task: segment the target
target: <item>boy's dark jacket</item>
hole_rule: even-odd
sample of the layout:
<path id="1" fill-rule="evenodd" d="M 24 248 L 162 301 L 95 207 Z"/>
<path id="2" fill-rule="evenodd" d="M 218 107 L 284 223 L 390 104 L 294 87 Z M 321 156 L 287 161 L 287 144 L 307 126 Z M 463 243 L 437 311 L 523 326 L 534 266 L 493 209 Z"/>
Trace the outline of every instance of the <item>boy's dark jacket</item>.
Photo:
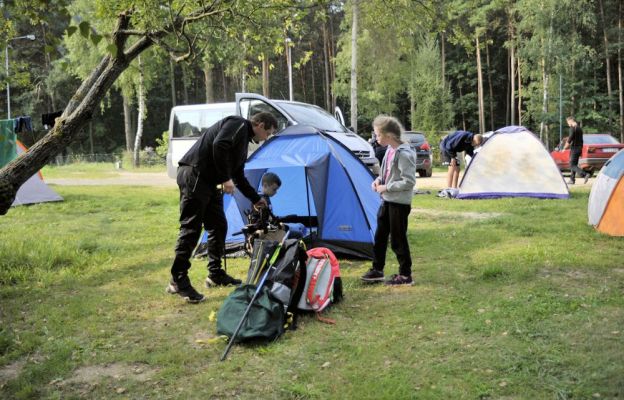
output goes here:
<path id="1" fill-rule="evenodd" d="M 472 144 L 474 133 L 466 131 L 457 131 L 450 134 L 443 139 L 441 143 L 442 148 L 448 153 L 454 156 L 458 153 L 465 151 L 468 155 L 473 156 L 474 154 L 474 148 Z"/>
<path id="2" fill-rule="evenodd" d="M 244 175 L 244 167 L 248 151 L 248 144 L 254 136 L 251 122 L 241 117 L 235 116 L 229 116 L 219 121 L 210 127 L 202 131 L 202 135 L 197 141 L 181 159 L 179 165 L 193 166 L 199 172 L 199 178 L 210 184 L 216 185 L 232 179 L 242 194 L 254 203 L 259 201 L 260 197 L 247 181 Z"/>

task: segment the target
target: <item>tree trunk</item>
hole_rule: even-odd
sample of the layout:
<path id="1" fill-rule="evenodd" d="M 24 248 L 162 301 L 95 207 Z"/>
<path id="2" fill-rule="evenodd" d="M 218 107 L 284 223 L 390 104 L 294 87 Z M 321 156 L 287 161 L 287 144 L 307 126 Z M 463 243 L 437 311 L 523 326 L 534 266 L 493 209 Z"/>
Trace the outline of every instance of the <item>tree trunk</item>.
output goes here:
<path id="1" fill-rule="evenodd" d="M 458 85 L 459 94 L 460 102 L 460 106 L 462 118 L 462 128 L 464 131 L 467 130 L 466 125 L 466 120 L 465 113 L 463 105 L 463 96 L 462 89 L 461 85 Z"/>
<path id="2" fill-rule="evenodd" d="M 169 62 L 170 66 L 169 75 L 170 82 L 171 96 L 172 107 L 176 107 L 176 95 L 175 74 L 175 66 L 173 60 L 170 59 Z"/>
<path id="3" fill-rule="evenodd" d="M 510 59 L 509 54 L 509 50 L 508 52 L 508 56 L 506 60 L 507 74 L 508 80 L 507 78 L 506 83 L 505 104 L 504 102 L 505 110 L 505 125 L 510 125 L 510 112 L 509 108 L 510 104 L 509 105 L 510 91 L 510 86 L 511 86 L 509 77 L 511 76 Z"/>
<path id="4" fill-rule="evenodd" d="M 510 76 L 509 80 L 511 85 L 509 102 L 510 100 L 510 125 L 515 125 L 516 117 L 516 103 L 515 101 L 516 83 L 515 79 L 516 75 L 516 69 L 515 46 L 513 40 L 513 30 L 510 33 L 511 38 L 510 39 L 511 46 L 509 51 L 510 53 Z M 513 26 L 510 26 L 510 29 L 513 29 Z"/>
<path id="5" fill-rule="evenodd" d="M 183 97 L 184 105 L 188 105 L 189 103 L 189 93 L 188 88 L 189 80 L 187 74 L 187 69 L 185 65 L 181 65 L 182 77 Z"/>
<path id="6" fill-rule="evenodd" d="M 607 99 L 609 115 L 609 121 L 612 121 L 611 111 L 612 95 L 611 72 L 610 58 L 609 51 L 609 42 L 607 32 L 607 28 L 606 21 L 603 4 L 603 0 L 598 0 L 599 6 L 602 21 L 603 35 L 606 72 L 607 92 L 608 99 Z"/>
<path id="7" fill-rule="evenodd" d="M 124 116 L 124 125 L 126 145 L 126 151 L 132 153 L 133 151 L 134 136 L 132 128 L 132 117 L 131 102 L 128 96 L 123 94 L 122 91 L 122 96 Z"/>
<path id="8" fill-rule="evenodd" d="M 331 106 L 332 114 L 337 105 L 336 100 L 336 95 L 334 90 L 333 92 L 333 87 L 336 77 L 336 64 L 335 57 L 334 36 L 333 21 L 330 17 L 329 22 L 329 39 L 330 37 L 329 46 L 330 74 L 331 101 Z"/>
<path id="9" fill-rule="evenodd" d="M 410 129 L 413 130 L 415 129 L 414 117 L 415 113 L 416 102 L 415 101 L 415 95 L 413 87 L 412 87 L 410 91 L 411 92 L 410 97 Z"/>
<path id="10" fill-rule="evenodd" d="M 316 97 L 316 88 L 315 75 L 314 62 L 315 58 L 314 55 L 315 53 L 311 43 L 310 44 L 310 50 L 313 55 L 310 60 L 311 80 L 312 95 L 312 99 L 311 103 L 313 104 L 317 104 Z"/>
<path id="11" fill-rule="evenodd" d="M 263 96 L 270 98 L 270 94 L 269 85 L 270 81 L 269 80 L 270 65 L 269 64 L 268 58 L 267 56 L 263 54 L 262 65 L 262 80 Z"/>
<path id="12" fill-rule="evenodd" d="M 207 59 L 204 63 L 204 73 L 205 91 L 205 95 L 206 103 L 215 103 L 214 80 L 214 75 L 213 66 Z"/>
<path id="13" fill-rule="evenodd" d="M 46 109 L 48 113 L 56 112 L 56 98 L 55 93 L 53 88 L 46 84 L 47 88 L 47 93 L 50 99 L 50 101 Z M 49 77 L 51 72 L 51 63 L 50 52 L 44 52 L 45 56 L 45 61 L 46 71 Z M 42 30 L 42 35 L 44 47 L 48 45 L 46 37 L 46 31 L 45 24 L 41 23 L 40 25 Z"/>
<path id="14" fill-rule="evenodd" d="M 358 129 L 357 118 L 358 107 L 357 98 L 357 44 L 358 28 L 359 0 L 353 0 L 352 4 L 353 10 L 352 16 L 353 20 L 352 24 L 351 47 L 351 88 L 350 92 L 351 108 L 351 126 L 356 134 Z"/>
<path id="15" fill-rule="evenodd" d="M 138 68 L 139 72 L 138 93 L 138 108 L 137 129 L 135 137 L 134 152 L 133 159 L 133 163 L 135 168 L 140 168 L 140 156 L 141 142 L 143 131 L 143 122 L 145 118 L 145 95 L 143 67 L 141 62 L 141 58 L 142 57 L 138 56 Z"/>
<path id="16" fill-rule="evenodd" d="M 494 98 L 492 78 L 491 73 L 490 56 L 489 51 L 489 47 L 486 42 L 485 46 L 486 48 L 486 61 L 489 91 L 489 100 L 490 122 L 490 130 L 494 132 Z"/>
<path id="17" fill-rule="evenodd" d="M 227 78 L 225 72 L 225 67 L 226 66 L 222 65 L 221 72 L 223 91 L 223 101 L 226 102 L 228 101 L 228 95 L 229 86 L 227 80 Z"/>
<path id="18" fill-rule="evenodd" d="M 618 79 L 619 97 L 620 137 L 620 142 L 624 144 L 624 90 L 623 86 L 622 65 L 622 61 L 621 48 L 622 40 L 623 10 L 623 4 L 620 0 L 619 8 L 618 27 L 618 43 L 619 43 L 617 52 L 618 56 Z"/>
<path id="19" fill-rule="evenodd" d="M 94 149 L 93 130 L 93 120 L 89 121 L 89 130 L 88 128 L 89 134 L 89 139 L 90 151 L 90 155 L 93 156 L 94 154 Z"/>
<path id="20" fill-rule="evenodd" d="M 443 90 L 446 86 L 446 75 L 445 66 L 446 62 L 445 49 L 445 33 L 443 30 L 441 33 L 441 66 L 442 86 Z"/>
<path id="21" fill-rule="evenodd" d="M 305 76 L 305 66 L 301 66 L 300 71 L 299 69 L 300 74 L 301 84 L 301 91 L 304 103 L 309 103 L 308 99 L 307 98 L 307 94 L 305 82 L 306 81 Z"/>
<path id="22" fill-rule="evenodd" d="M 546 59 L 542 57 L 541 63 L 541 67 L 543 86 L 543 92 L 542 115 L 540 125 L 540 139 L 545 145 L 548 150 L 549 148 L 549 142 L 548 127 L 545 121 L 546 116 L 548 112 L 548 94 L 549 76 L 546 70 Z"/>
<path id="23" fill-rule="evenodd" d="M 333 114 L 333 111 L 331 101 L 331 96 L 330 73 L 331 75 L 330 66 L 330 47 L 328 31 L 327 26 L 327 22 L 324 22 L 322 27 L 323 39 L 323 52 L 324 74 L 324 82 L 325 102 L 325 106 L 326 110 Z"/>
<path id="24" fill-rule="evenodd" d="M 521 70 L 521 63 L 520 58 L 517 58 L 517 66 L 518 88 L 518 125 L 522 125 L 522 91 Z"/>
<path id="25" fill-rule="evenodd" d="M 484 133 L 485 123 L 484 113 L 483 86 L 482 68 L 481 64 L 480 53 L 480 46 L 478 33 L 475 30 L 476 48 L 477 74 L 477 90 L 478 102 L 479 124 L 479 133 Z"/>

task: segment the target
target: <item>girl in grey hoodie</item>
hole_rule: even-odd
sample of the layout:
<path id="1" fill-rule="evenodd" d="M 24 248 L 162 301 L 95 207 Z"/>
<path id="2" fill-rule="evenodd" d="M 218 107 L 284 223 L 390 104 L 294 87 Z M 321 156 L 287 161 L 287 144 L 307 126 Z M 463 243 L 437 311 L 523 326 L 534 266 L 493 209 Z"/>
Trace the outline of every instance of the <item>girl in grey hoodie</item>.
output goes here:
<path id="1" fill-rule="evenodd" d="M 385 283 L 389 285 L 413 285 L 411 273 L 412 261 L 407 237 L 408 219 L 415 182 L 416 164 L 416 155 L 409 145 L 402 142 L 401 137 L 403 129 L 400 123 L 396 118 L 380 114 L 373 122 L 374 132 L 380 145 L 388 145 L 381 167 L 380 175 L 372 183 L 372 189 L 381 195 L 383 201 L 377 215 L 377 227 L 374 240 L 374 254 L 372 268 L 360 278 L 366 282 L 379 282 L 384 281 L 384 269 L 389 237 L 392 250 L 396 255 L 399 265 L 399 273 L 391 276 Z"/>

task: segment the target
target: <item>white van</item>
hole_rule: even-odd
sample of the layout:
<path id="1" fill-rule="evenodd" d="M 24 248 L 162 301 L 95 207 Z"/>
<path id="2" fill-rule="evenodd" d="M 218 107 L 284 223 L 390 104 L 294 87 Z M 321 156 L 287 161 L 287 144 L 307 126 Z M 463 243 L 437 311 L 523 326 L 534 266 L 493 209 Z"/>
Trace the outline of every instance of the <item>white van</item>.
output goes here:
<path id="1" fill-rule="evenodd" d="M 194 143 L 200 135 L 202 129 L 207 128 L 226 116 L 233 115 L 238 115 L 248 119 L 258 112 L 270 112 L 275 116 L 278 122 L 277 133 L 288 126 L 300 124 L 312 126 L 337 139 L 355 154 L 370 170 L 377 171 L 379 166 L 372 147 L 367 141 L 348 129 L 333 116 L 317 106 L 304 103 L 281 100 L 271 100 L 257 94 L 249 93 L 236 93 L 236 102 L 224 103 L 203 104 L 173 107 L 171 112 L 169 126 L 169 146 L 167 156 L 167 173 L 172 178 L 176 178 L 178 162 Z M 250 150 L 256 149 L 250 143 Z"/>

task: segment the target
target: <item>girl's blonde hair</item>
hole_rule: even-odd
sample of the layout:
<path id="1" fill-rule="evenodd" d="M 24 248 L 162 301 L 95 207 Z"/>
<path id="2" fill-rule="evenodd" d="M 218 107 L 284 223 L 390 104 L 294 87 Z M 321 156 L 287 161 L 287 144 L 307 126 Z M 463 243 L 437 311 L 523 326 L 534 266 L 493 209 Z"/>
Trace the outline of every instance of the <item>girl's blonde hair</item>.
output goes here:
<path id="1" fill-rule="evenodd" d="M 373 123 L 373 127 L 378 129 L 381 133 L 392 136 L 399 142 L 402 142 L 401 136 L 404 131 L 404 129 L 400 122 L 394 117 L 386 115 L 379 115 L 374 119 Z"/>

